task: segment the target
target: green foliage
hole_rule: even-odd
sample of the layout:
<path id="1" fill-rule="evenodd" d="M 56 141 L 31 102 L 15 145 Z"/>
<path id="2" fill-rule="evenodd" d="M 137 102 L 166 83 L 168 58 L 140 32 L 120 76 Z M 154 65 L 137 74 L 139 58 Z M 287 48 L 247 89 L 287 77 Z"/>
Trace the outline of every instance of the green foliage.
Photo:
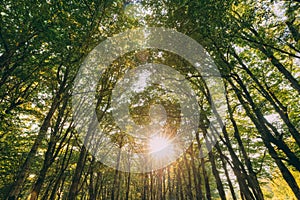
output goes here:
<path id="1" fill-rule="evenodd" d="M 165 1 L 150 0 L 133 3 L 122 1 L 59 1 L 48 0 L 43 2 L 6 0 L 0 3 L 0 199 L 5 199 L 19 176 L 28 154 L 43 131 L 44 122 L 51 116 L 42 141 L 38 146 L 20 189 L 19 197 L 24 199 L 30 196 L 39 179 L 44 178 L 39 193 L 39 198 L 44 199 L 50 198 L 67 199 L 75 179 L 79 179 L 76 196 L 80 198 L 108 199 L 115 193 L 123 200 L 127 194 L 129 199 L 160 199 L 162 194 L 171 199 L 189 196 L 193 199 L 202 192 L 203 198 L 210 194 L 212 199 L 220 199 L 217 177 L 212 168 L 214 161 L 227 197 L 231 197 L 230 188 L 238 198 L 249 193 L 259 199 L 259 189 L 262 189 L 265 199 L 295 199 L 293 188 L 288 185 L 291 181 L 282 175 L 285 166 L 300 185 L 299 173 L 297 169 L 300 157 L 300 149 L 298 139 L 300 128 L 300 98 L 298 88 L 300 77 L 299 58 L 300 36 L 299 3 L 295 1 L 240 1 L 236 0 L 224 1 L 219 0 L 191 1 L 187 0 Z M 103 40 L 129 29 L 146 26 L 172 28 L 194 39 L 208 51 L 223 76 L 229 106 L 232 111 L 232 116 L 228 115 L 218 143 L 213 151 L 214 159 L 198 158 L 201 150 L 205 151 L 205 146 L 195 141 L 191 146 L 189 151 L 168 167 L 145 174 L 133 174 L 118 172 L 98 162 L 89 152 L 85 152 L 79 137 L 79 133 L 75 131 L 71 113 L 71 97 L 73 81 L 82 62 L 88 53 Z M 212 111 L 204 92 L 205 86 L 197 71 L 186 61 L 178 55 L 159 49 L 143 49 L 124 55 L 116 60 L 107 68 L 98 84 L 96 98 L 100 99 L 97 106 L 97 113 L 101 126 L 118 146 L 127 144 L 133 149 L 137 146 L 131 136 L 126 133 L 120 132 L 109 109 L 113 87 L 123 78 L 125 73 L 147 62 L 167 65 L 176 70 L 188 80 L 196 94 L 201 108 L 201 120 L 207 126 L 208 122 L 206 118 Z M 131 99 L 130 114 L 137 124 L 146 125 L 151 121 L 149 113 L 151 105 L 162 102 L 169 115 L 179 116 L 178 101 L 161 88 L 153 85 Z M 179 126 L 177 120 L 167 122 L 175 129 Z M 250 192 L 242 191 L 243 183 Z M 205 134 L 202 126 L 197 134 Z M 141 99 L 145 103 L 135 106 Z M 46 171 L 43 178 L 42 171 L 45 167 Z M 271 153 L 273 147 L 276 155 Z M 283 166 L 277 164 L 283 161 Z"/>

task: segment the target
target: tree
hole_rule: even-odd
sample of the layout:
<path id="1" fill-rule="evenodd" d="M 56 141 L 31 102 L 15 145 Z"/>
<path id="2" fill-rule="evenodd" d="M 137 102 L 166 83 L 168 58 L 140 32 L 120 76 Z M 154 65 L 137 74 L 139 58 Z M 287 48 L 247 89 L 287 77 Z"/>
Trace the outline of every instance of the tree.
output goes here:
<path id="1" fill-rule="evenodd" d="M 222 1 L 151 1 L 69 1 L 21 2 L 8 0 L 0 4 L 0 173 L 0 199 L 7 199 L 127 199 L 251 199 L 300 198 L 299 179 L 300 164 L 299 141 L 300 106 L 299 57 L 299 1 L 242 1 L 238 0 Z M 210 55 L 220 72 L 225 89 L 227 115 L 221 124 L 213 124 L 211 116 L 221 119 L 221 113 L 215 112 L 209 88 L 203 76 L 186 60 L 179 55 L 162 49 L 140 49 L 121 56 L 112 62 L 102 74 L 95 93 L 96 103 L 96 117 L 100 124 L 90 123 L 88 135 L 84 141 L 74 116 L 72 99 L 74 81 L 81 65 L 92 49 L 107 38 L 130 29 L 139 27 L 164 27 L 173 29 L 190 37 L 203 46 Z M 133 170 L 136 166 L 131 155 L 151 149 L 133 134 L 135 126 L 128 126 L 124 131 L 116 121 L 116 116 L 122 121 L 132 118 L 135 124 L 146 126 L 156 120 L 162 120 L 163 108 L 167 118 L 163 127 L 169 138 L 175 137 L 180 128 L 181 110 L 180 100 L 187 100 L 184 94 L 171 95 L 166 88 L 158 84 L 146 85 L 142 91 L 136 91 L 130 98 L 113 101 L 114 89 L 122 82 L 129 81 L 133 78 L 125 75 L 149 63 L 162 64 L 170 67 L 180 74 L 194 92 L 197 100 L 197 111 L 200 115 L 199 126 L 192 134 L 196 138 L 179 158 L 165 167 L 140 174 L 121 171 L 117 169 Z M 95 152 L 104 150 L 98 147 L 105 144 L 95 130 L 95 126 L 101 127 L 107 138 L 116 149 L 113 169 L 105 165 Z M 174 87 L 177 76 L 164 78 L 172 73 L 157 69 L 161 81 Z M 115 104 L 121 104 L 130 99 L 129 112 L 125 116 L 121 113 L 113 114 Z M 210 143 L 216 139 L 215 147 L 210 151 Z M 145 170 L 151 162 L 145 158 Z M 158 159 L 159 153 L 152 160 Z M 217 125 L 224 127 L 218 130 Z"/>

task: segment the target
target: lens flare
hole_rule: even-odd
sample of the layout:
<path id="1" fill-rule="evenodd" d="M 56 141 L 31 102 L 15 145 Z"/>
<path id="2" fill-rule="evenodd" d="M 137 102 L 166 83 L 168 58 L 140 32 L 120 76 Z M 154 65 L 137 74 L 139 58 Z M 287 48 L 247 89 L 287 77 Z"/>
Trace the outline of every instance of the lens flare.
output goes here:
<path id="1" fill-rule="evenodd" d="M 149 139 L 149 153 L 151 156 L 152 157 L 159 160 L 161 159 L 165 159 L 171 157 L 173 157 L 174 153 L 174 146 L 171 140 L 165 137 L 155 135 Z"/>

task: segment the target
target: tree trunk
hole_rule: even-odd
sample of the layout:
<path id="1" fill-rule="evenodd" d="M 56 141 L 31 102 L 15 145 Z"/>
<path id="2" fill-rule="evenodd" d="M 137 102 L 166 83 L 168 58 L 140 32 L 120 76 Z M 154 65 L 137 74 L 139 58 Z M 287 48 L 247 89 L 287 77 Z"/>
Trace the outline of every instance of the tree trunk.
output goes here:
<path id="1" fill-rule="evenodd" d="M 257 48 L 270 59 L 272 64 L 278 69 L 291 84 L 293 88 L 295 88 L 298 92 L 300 95 L 300 85 L 299 83 L 292 75 L 279 61 L 274 55 L 272 51 L 268 47 L 264 47 L 264 46 L 259 44 L 258 43 Z M 260 40 L 261 40 L 259 35 L 255 29 L 249 28 L 250 31 Z"/>
<path id="2" fill-rule="evenodd" d="M 52 104 L 49 111 L 45 118 L 38 134 L 30 151 L 27 156 L 25 161 L 21 167 L 16 177 L 17 177 L 15 182 L 11 188 L 11 189 L 7 198 L 9 200 L 17 200 L 23 184 L 24 184 L 25 180 L 27 177 L 32 163 L 34 159 L 38 149 L 43 139 L 44 139 L 48 129 L 49 128 L 51 119 L 59 104 L 60 94 L 61 91 L 59 91 L 53 100 Z"/>
<path id="3" fill-rule="evenodd" d="M 47 151 L 46 151 L 43 165 L 42 169 L 41 169 L 37 180 L 35 184 L 34 185 L 32 192 L 31 190 L 30 200 L 36 200 L 38 197 L 43 184 L 46 177 L 46 174 L 49 168 L 52 164 L 54 160 L 55 157 L 54 152 L 55 146 L 57 142 L 58 138 L 57 135 L 59 131 L 59 128 L 64 125 L 62 124 L 61 126 L 61 122 L 68 102 L 68 96 L 64 101 L 64 103 L 62 107 L 59 111 L 58 117 L 56 121 L 56 124 L 54 130 L 51 134 L 50 139 L 50 141 L 48 145 Z M 56 150 L 57 152 L 61 150 L 62 144 L 71 130 L 71 123 L 70 125 L 67 130 L 66 129 L 65 135 L 61 141 L 59 146 Z"/>
<path id="4" fill-rule="evenodd" d="M 203 199 L 203 195 L 201 187 L 201 177 L 196 167 L 194 155 L 193 146 L 190 149 L 191 163 L 192 167 L 194 183 L 196 190 L 196 198 L 197 200 L 201 200 Z"/>
<path id="5" fill-rule="evenodd" d="M 272 93 L 263 87 L 255 76 L 246 66 L 236 53 L 234 50 L 231 50 L 233 55 L 238 61 L 241 66 L 254 81 L 260 89 L 260 91 L 265 98 L 269 101 L 275 110 L 280 116 L 283 121 L 284 121 L 293 137 L 299 146 L 300 146 L 300 135 L 299 133 L 293 124 L 291 123 L 287 114 L 287 110 L 286 109 Z M 277 105 L 278 103 L 279 105 L 278 107 Z"/>
<path id="6" fill-rule="evenodd" d="M 275 139 L 271 138 L 271 133 L 268 133 L 268 129 L 260 122 L 264 122 L 264 121 L 261 117 L 261 113 L 256 109 L 252 99 L 249 98 L 249 94 L 247 92 L 245 88 L 239 80 L 239 84 L 244 88 L 242 89 L 246 92 L 246 96 L 256 115 L 260 119 L 256 119 L 252 114 L 249 107 L 247 105 L 244 101 L 241 95 L 239 90 L 231 83 L 231 84 L 235 90 L 238 97 L 243 106 L 244 107 L 247 114 L 251 119 L 255 125 L 262 135 L 263 141 L 269 152 L 271 156 L 275 161 L 283 176 L 285 180 L 289 185 L 297 198 L 299 199 L 300 197 L 300 190 L 294 178 L 290 172 L 280 159 L 274 148 L 269 141 L 273 141 Z M 282 149 L 282 146 L 278 148 Z"/>

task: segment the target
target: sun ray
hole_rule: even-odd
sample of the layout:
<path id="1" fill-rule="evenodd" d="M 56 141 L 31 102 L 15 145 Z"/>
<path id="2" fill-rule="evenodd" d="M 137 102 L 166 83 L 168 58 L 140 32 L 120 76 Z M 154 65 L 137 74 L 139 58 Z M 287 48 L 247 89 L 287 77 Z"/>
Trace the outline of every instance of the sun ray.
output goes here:
<path id="1" fill-rule="evenodd" d="M 158 135 L 153 135 L 149 140 L 148 146 L 149 152 L 150 155 L 154 158 L 158 160 L 165 159 L 170 158 L 168 157 L 173 157 L 174 153 L 174 144 L 173 144 L 171 139 L 167 137 Z"/>

